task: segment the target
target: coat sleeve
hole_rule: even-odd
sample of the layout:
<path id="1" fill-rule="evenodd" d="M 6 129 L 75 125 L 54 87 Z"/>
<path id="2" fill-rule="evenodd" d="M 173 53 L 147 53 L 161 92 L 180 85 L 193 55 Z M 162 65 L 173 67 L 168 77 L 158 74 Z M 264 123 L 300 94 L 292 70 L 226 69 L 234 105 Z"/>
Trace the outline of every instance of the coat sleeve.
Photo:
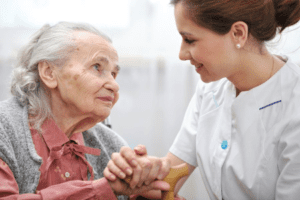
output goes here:
<path id="1" fill-rule="evenodd" d="M 278 149 L 278 165 L 279 175 L 276 186 L 276 199 L 283 199 L 288 200 L 299 199 L 300 193 L 300 114 L 292 118 L 289 122 L 282 134 L 279 140 Z"/>

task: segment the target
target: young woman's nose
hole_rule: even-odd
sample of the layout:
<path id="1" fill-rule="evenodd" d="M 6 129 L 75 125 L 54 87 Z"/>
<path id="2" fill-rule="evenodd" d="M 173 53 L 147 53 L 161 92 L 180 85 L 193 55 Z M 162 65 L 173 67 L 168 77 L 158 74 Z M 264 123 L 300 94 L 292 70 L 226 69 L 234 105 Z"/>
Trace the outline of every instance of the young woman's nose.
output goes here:
<path id="1" fill-rule="evenodd" d="M 181 47 L 179 53 L 179 59 L 182 60 L 190 60 L 190 53 L 187 47 L 186 46 L 185 42 L 183 41 L 181 45 Z"/>

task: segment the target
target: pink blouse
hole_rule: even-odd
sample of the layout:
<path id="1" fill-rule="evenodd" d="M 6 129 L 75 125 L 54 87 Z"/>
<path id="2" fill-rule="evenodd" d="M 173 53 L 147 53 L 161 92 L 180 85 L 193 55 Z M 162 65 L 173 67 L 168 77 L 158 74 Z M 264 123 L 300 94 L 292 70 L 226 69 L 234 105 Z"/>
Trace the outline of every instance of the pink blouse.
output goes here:
<path id="1" fill-rule="evenodd" d="M 70 139 L 60 130 L 53 120 L 47 120 L 42 126 L 43 134 L 39 134 L 37 130 L 33 129 L 30 129 L 34 145 L 38 155 L 42 158 L 43 162 L 40 168 L 40 178 L 35 194 L 19 194 L 19 188 L 12 172 L 6 163 L 0 158 L 0 200 L 25 199 L 35 200 L 56 199 L 54 200 L 63 199 L 117 199 L 106 179 L 102 178 L 96 181 L 93 181 L 94 177 L 93 169 L 84 156 L 85 153 L 100 156 L 100 151 L 101 150 L 84 146 L 84 142 L 82 133 L 76 133 L 71 136 Z M 91 175 L 90 182 L 87 177 L 88 171 Z"/>

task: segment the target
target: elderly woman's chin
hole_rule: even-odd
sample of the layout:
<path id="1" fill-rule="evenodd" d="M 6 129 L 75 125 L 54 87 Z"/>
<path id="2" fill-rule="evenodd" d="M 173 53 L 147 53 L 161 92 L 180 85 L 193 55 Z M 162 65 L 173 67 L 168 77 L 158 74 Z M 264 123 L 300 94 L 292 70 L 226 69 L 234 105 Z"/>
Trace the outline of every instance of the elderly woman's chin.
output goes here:
<path id="1" fill-rule="evenodd" d="M 86 109 L 86 112 L 91 113 L 93 119 L 94 118 L 97 122 L 101 122 L 104 121 L 111 113 L 111 109 L 112 111 L 114 104 L 117 102 L 112 102 L 110 105 L 106 104 L 102 104 L 102 103 L 94 105 L 93 106 L 92 110 L 88 111 Z M 84 113 L 84 111 L 82 110 L 83 112 L 81 113 Z"/>
<path id="2" fill-rule="evenodd" d="M 100 105 L 96 106 L 96 110 L 95 108 L 94 113 L 100 118 L 96 121 L 100 122 L 104 121 L 110 114 L 112 109 L 117 101 L 118 101 L 119 97 L 119 95 L 117 92 L 113 101 L 109 103 L 108 102 L 104 102 L 104 105 L 103 102 L 100 103 Z M 101 101 L 103 100 L 99 100 Z"/>
<path id="3" fill-rule="evenodd" d="M 111 111 L 111 109 L 107 108 L 105 109 L 101 109 L 101 112 L 96 112 L 96 117 L 97 117 L 96 121 L 98 122 L 102 122 L 103 121 L 110 115 Z"/>

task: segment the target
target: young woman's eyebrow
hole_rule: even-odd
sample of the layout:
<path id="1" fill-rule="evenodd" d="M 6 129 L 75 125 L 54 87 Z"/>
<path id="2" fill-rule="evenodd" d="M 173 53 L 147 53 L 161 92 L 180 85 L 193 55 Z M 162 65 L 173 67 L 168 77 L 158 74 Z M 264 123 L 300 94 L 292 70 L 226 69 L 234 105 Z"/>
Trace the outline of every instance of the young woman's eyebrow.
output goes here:
<path id="1" fill-rule="evenodd" d="M 180 32 L 179 31 L 180 35 L 185 36 L 191 36 L 193 34 L 186 32 Z"/>

